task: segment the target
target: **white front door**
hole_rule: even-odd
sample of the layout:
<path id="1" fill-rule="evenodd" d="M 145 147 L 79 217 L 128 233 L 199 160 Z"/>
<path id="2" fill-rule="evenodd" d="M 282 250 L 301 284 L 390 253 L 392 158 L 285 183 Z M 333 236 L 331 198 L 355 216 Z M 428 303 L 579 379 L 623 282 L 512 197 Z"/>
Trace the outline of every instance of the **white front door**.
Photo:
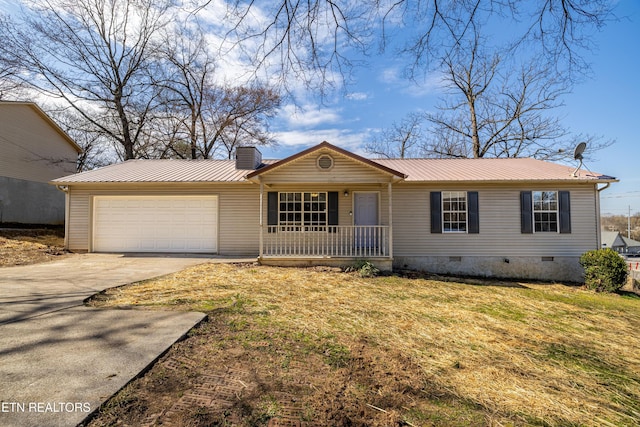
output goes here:
<path id="1" fill-rule="evenodd" d="M 354 192 L 354 226 L 370 226 L 379 225 L 378 210 L 378 192 Z M 376 236 L 377 231 L 372 227 L 355 227 L 355 242 L 358 247 L 371 247 L 377 241 Z"/>

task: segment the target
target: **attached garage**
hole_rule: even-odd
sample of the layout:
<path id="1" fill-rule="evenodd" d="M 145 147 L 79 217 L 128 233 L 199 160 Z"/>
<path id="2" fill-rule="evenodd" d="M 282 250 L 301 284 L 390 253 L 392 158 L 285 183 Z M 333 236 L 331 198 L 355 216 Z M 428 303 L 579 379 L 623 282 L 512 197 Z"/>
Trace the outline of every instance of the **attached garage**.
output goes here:
<path id="1" fill-rule="evenodd" d="M 95 196 L 93 200 L 93 252 L 151 252 L 184 253 L 218 253 L 218 197 L 214 195 L 206 196 Z"/>

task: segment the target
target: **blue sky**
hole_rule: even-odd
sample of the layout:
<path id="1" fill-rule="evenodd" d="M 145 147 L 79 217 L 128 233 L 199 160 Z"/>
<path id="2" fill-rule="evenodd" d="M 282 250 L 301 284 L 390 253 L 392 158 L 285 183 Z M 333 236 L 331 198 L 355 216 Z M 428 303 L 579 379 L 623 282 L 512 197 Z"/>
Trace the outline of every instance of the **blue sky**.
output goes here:
<path id="1" fill-rule="evenodd" d="M 565 106 L 556 111 L 568 128 L 576 134 L 593 134 L 617 141 L 614 145 L 595 154 L 595 160 L 585 162 L 585 168 L 616 177 L 621 180 L 602 193 L 602 213 L 607 214 L 626 214 L 630 206 L 632 213 L 640 212 L 640 137 L 640 103 L 640 0 L 610 0 L 616 3 L 615 15 L 621 20 L 608 23 L 595 37 L 597 48 L 587 58 L 592 65 L 593 78 L 575 87 L 573 92 L 564 98 Z M 325 140 L 363 155 L 363 146 L 377 132 L 399 121 L 409 113 L 419 111 L 432 111 L 439 98 L 438 85 L 433 76 L 418 84 L 403 78 L 402 72 L 407 60 L 389 53 L 368 58 L 368 66 L 354 69 L 352 84 L 322 102 L 311 94 L 299 91 L 298 107 L 285 104 L 271 128 L 280 144 L 276 147 L 261 149 L 264 158 L 282 158 Z M 224 0 L 209 2 L 210 7 L 200 11 L 200 18 L 212 24 L 224 23 Z M 21 2 L 17 0 L 0 0 L 0 11 L 13 12 Z M 226 67 L 231 74 L 243 67 L 234 57 Z M 499 33 L 509 34 L 508 28 L 501 27 Z M 215 44 L 215 34 L 210 41 Z"/>
<path id="2" fill-rule="evenodd" d="M 602 135 L 606 139 L 616 139 L 616 144 L 595 154 L 595 160 L 585 162 L 585 167 L 592 171 L 614 176 L 621 180 L 602 193 L 602 214 L 627 214 L 630 205 L 632 214 L 640 211 L 640 0 L 620 0 L 614 10 L 620 20 L 609 24 L 594 37 L 598 47 L 588 58 L 592 65 L 592 78 L 576 87 L 573 92 L 564 98 L 565 106 L 556 111 L 573 133 Z M 353 84 L 347 87 L 347 95 L 322 104 L 310 102 L 297 110 L 287 106 L 272 127 L 281 143 L 278 147 L 262 149 L 264 158 L 282 158 L 315 144 L 326 140 L 336 145 L 361 153 L 364 142 L 378 129 L 391 126 L 412 111 L 426 111 L 433 108 L 438 98 L 437 85 L 429 83 L 415 85 L 402 77 L 402 63 L 389 56 L 370 58 L 369 67 L 356 70 Z"/>

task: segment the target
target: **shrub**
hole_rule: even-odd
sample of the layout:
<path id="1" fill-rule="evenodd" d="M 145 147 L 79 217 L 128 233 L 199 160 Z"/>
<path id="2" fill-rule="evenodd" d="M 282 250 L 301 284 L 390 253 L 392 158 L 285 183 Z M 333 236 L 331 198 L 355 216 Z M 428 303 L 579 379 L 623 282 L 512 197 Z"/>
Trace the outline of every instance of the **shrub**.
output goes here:
<path id="1" fill-rule="evenodd" d="M 619 290 L 626 283 L 628 272 L 626 263 L 622 257 L 614 250 L 610 248 L 602 249 L 585 252 L 580 258 L 580 263 L 585 272 L 585 285 L 590 289 L 600 292 L 614 292 Z"/>
<path id="2" fill-rule="evenodd" d="M 347 272 L 357 272 L 360 276 L 364 278 L 369 277 L 374 277 L 378 275 L 381 271 L 373 264 L 367 260 L 358 260 L 354 265 L 346 269 Z"/>

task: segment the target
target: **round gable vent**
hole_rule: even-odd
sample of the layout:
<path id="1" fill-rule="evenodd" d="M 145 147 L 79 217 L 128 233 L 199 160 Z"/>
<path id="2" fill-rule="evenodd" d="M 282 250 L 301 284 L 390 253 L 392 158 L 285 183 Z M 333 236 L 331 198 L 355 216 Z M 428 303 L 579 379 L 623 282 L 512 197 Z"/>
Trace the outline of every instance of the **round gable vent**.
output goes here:
<path id="1" fill-rule="evenodd" d="M 317 161 L 317 165 L 320 169 L 327 170 L 331 169 L 333 166 L 333 158 L 328 155 L 322 155 L 318 157 Z"/>

